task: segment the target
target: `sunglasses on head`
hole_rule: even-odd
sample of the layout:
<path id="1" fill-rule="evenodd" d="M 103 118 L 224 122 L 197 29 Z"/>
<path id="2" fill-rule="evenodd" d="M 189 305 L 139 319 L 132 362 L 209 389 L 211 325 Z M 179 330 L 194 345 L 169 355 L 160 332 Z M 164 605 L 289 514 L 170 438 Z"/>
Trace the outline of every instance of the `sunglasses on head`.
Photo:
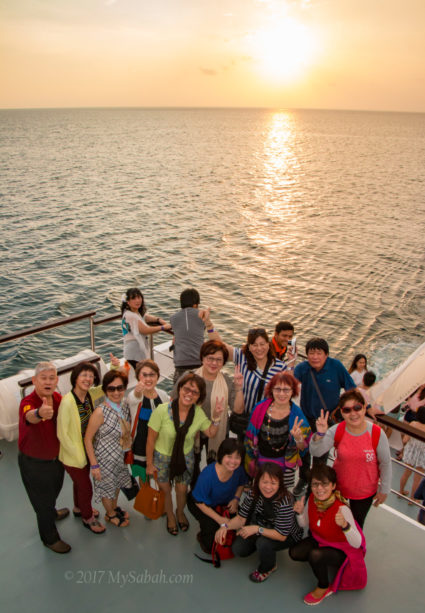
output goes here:
<path id="1" fill-rule="evenodd" d="M 357 404 L 352 407 L 342 407 L 341 409 L 341 413 L 344 414 L 348 414 L 352 412 L 352 411 L 359 412 L 363 409 L 363 406 L 361 404 Z"/>
<path id="2" fill-rule="evenodd" d="M 112 392 L 118 391 L 122 391 L 124 390 L 124 386 L 122 384 L 120 385 L 114 386 L 110 385 L 107 387 L 107 391 Z"/>
<path id="3" fill-rule="evenodd" d="M 266 334 L 266 332 L 265 328 L 252 328 L 248 330 L 248 336 L 250 336 L 258 334 Z"/>

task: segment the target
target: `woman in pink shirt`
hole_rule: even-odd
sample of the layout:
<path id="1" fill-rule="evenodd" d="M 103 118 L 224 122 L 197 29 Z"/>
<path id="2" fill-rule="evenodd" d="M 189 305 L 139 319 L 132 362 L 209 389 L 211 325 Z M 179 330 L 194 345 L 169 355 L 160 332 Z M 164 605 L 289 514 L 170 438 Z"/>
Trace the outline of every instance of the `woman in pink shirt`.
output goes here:
<path id="1" fill-rule="evenodd" d="M 335 446 L 336 456 L 334 466 L 338 481 L 338 488 L 343 496 L 349 500 L 352 513 L 358 524 L 362 527 L 372 503 L 376 506 L 384 502 L 390 490 L 391 478 L 391 460 L 388 440 L 383 430 L 377 425 L 366 420 L 366 406 L 363 396 L 359 391 L 354 389 L 342 394 L 338 406 L 343 419 L 341 423 L 328 428 L 328 414 L 322 410 L 320 416 L 316 421 L 316 432 L 310 442 L 310 451 L 312 456 L 321 456 Z"/>

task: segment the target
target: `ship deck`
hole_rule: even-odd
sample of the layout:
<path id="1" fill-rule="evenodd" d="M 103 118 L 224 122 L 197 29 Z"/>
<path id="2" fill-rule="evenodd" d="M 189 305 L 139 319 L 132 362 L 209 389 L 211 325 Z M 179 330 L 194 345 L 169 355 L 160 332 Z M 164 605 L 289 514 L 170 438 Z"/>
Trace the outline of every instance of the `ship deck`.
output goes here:
<path id="1" fill-rule="evenodd" d="M 306 612 L 306 607 L 301 598 L 316 585 L 309 565 L 292 562 L 285 551 L 278 553 L 278 570 L 263 585 L 252 584 L 247 576 L 256 566 L 256 557 L 226 561 L 219 570 L 197 559 L 193 553 L 201 553 L 195 538 L 197 530 L 194 519 L 190 515 L 191 529 L 172 538 L 165 530 L 165 518 L 149 522 L 132 509 L 132 503 L 125 502 L 121 505 L 131 511 L 131 525 L 121 529 L 108 525 L 106 534 L 99 536 L 89 533 L 72 515 L 59 524 L 61 537 L 72 545 L 72 551 L 66 555 L 57 555 L 41 545 L 37 531 L 35 517 L 22 484 L 17 465 L 17 444 L 0 441 L 3 457 L 0 462 L 1 484 L 1 500 L 0 515 L 2 527 L 0 604 L 3 611 L 14 612 L 30 609 L 34 613 L 59 610 L 63 613 L 109 612 L 142 610 L 146 613 L 170 610 L 176 613 L 198 610 L 204 613 L 241 610 L 249 613 L 263 609 L 275 611 L 288 607 L 291 613 Z M 423 579 L 425 530 L 412 519 L 400 518 L 398 511 L 384 506 L 378 509 L 372 508 L 366 522 L 368 585 L 363 591 L 339 592 L 319 605 L 330 613 L 342 611 L 346 613 L 392 611 L 422 612 L 424 607 Z M 72 507 L 72 483 L 66 474 L 63 490 L 58 500 L 58 508 L 64 506 Z M 415 517 L 418 511 L 392 495 L 389 503 Z M 394 485 L 399 478 L 399 467 L 394 468 Z"/>

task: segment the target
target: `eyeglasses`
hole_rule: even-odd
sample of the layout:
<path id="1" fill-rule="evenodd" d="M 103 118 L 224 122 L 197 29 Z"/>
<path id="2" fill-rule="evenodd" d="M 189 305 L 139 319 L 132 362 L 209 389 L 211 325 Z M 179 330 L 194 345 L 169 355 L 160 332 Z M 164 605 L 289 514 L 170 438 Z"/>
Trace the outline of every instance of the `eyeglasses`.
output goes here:
<path id="1" fill-rule="evenodd" d="M 124 386 L 122 384 L 120 385 L 114 386 L 110 385 L 107 387 L 107 391 L 109 392 L 122 391 L 124 390 Z"/>
<path id="2" fill-rule="evenodd" d="M 292 393 L 292 388 L 286 388 L 274 387 L 272 391 L 277 393 L 286 394 Z"/>
<path id="3" fill-rule="evenodd" d="M 311 487 L 312 489 L 316 489 L 320 487 L 325 488 L 329 486 L 330 482 L 331 481 L 322 481 L 324 482 L 316 481 L 312 481 L 311 483 Z"/>
<path id="4" fill-rule="evenodd" d="M 196 389 L 196 390 L 186 386 L 184 386 L 181 388 L 186 394 L 190 394 L 193 396 L 199 396 L 200 394 L 199 390 Z"/>
<path id="5" fill-rule="evenodd" d="M 342 407 L 341 409 L 341 413 L 347 415 L 351 413 L 352 411 L 359 412 L 363 409 L 363 406 L 359 404 L 358 404 L 351 407 Z"/>
<path id="6" fill-rule="evenodd" d="M 140 375 L 144 377 L 145 378 L 153 378 L 157 376 L 156 373 L 152 372 L 142 372 L 144 371 L 140 372 Z"/>
<path id="7" fill-rule="evenodd" d="M 207 356 L 203 359 L 208 362 L 211 363 L 222 364 L 224 360 L 222 359 L 224 358 L 215 358 L 211 356 Z"/>

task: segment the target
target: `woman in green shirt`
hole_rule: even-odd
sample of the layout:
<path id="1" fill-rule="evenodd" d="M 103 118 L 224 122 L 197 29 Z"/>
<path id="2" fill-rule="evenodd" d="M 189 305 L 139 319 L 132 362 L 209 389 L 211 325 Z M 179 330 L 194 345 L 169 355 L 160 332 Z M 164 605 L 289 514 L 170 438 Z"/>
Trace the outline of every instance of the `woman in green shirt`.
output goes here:
<path id="1" fill-rule="evenodd" d="M 167 531 L 174 536 L 178 534 L 178 526 L 184 533 L 189 529 L 189 523 L 184 513 L 186 503 L 187 489 L 191 479 L 194 466 L 194 444 L 196 434 L 200 431 L 209 438 L 216 436 L 224 411 L 224 399 L 218 399 L 211 422 L 200 406 L 205 398 L 206 390 L 204 379 L 193 373 L 188 373 L 179 379 L 177 386 L 177 398 L 170 403 L 159 405 L 152 414 L 148 424 L 148 436 L 146 448 L 147 474 L 152 475 L 156 473 L 161 490 L 165 492 L 165 510 L 167 514 Z M 171 493 L 172 483 L 175 483 L 177 508 L 175 516 L 172 502 Z"/>

